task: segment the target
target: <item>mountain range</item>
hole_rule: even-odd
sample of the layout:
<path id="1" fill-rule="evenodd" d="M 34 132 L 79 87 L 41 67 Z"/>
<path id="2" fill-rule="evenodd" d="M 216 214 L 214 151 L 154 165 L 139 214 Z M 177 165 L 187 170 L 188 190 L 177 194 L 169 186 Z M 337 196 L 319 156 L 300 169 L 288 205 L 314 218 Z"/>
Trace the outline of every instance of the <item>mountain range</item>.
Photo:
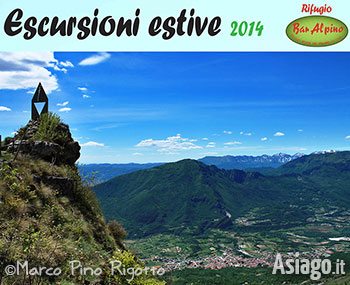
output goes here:
<path id="1" fill-rule="evenodd" d="M 129 173 L 139 170 L 151 168 L 160 165 L 164 163 L 150 163 L 140 164 L 136 163 L 122 164 L 111 164 L 105 163 L 103 164 L 82 164 L 78 165 L 80 172 L 83 177 L 92 175 L 92 173 L 96 173 L 97 182 L 101 183 L 115 177 Z"/>
<path id="2" fill-rule="evenodd" d="M 219 156 L 207 156 L 198 160 L 208 165 L 214 165 L 219 168 L 226 169 L 242 169 L 242 170 L 250 168 L 259 168 L 266 167 L 275 168 L 300 157 L 305 155 L 301 153 L 297 153 L 293 155 L 282 153 L 272 155 L 250 156 L 245 155 L 241 156 L 233 156 L 229 155 L 221 157 Z"/>
<path id="3" fill-rule="evenodd" d="M 101 204 L 103 212 L 108 220 L 117 219 L 126 229 L 130 235 L 137 237 L 163 232 L 182 233 L 189 231 L 202 232 L 209 228 L 219 228 L 228 229 L 234 227 L 236 219 L 254 210 L 257 216 L 270 222 L 260 225 L 266 227 L 286 227 L 298 225 L 302 226 L 309 217 L 313 215 L 315 209 L 335 207 L 341 207 L 348 208 L 350 200 L 350 152 L 335 152 L 337 153 L 314 154 L 300 157 L 270 171 L 269 175 L 264 175 L 258 172 L 248 172 L 240 170 L 230 170 L 220 169 L 215 166 L 209 166 L 199 161 L 186 159 L 178 162 L 165 164 L 149 169 L 138 171 L 117 177 L 96 186 L 94 190 Z"/>
<path id="4" fill-rule="evenodd" d="M 207 165 L 214 165 L 219 168 L 226 169 L 239 169 L 243 170 L 248 169 L 263 171 L 269 170 L 268 168 L 275 168 L 304 155 L 305 154 L 298 153 L 291 155 L 282 153 L 272 155 L 250 156 L 246 155 L 242 156 L 233 156 L 229 155 L 220 157 L 218 156 L 207 156 L 198 160 L 199 161 Z M 82 176 L 90 175 L 94 172 L 96 172 L 98 182 L 103 182 L 115 177 L 136 171 L 150 168 L 164 164 L 164 163 L 149 163 L 141 164 L 137 163 L 119 164 L 83 164 L 79 165 Z M 266 168 L 268 169 L 260 169 L 262 168 Z"/>

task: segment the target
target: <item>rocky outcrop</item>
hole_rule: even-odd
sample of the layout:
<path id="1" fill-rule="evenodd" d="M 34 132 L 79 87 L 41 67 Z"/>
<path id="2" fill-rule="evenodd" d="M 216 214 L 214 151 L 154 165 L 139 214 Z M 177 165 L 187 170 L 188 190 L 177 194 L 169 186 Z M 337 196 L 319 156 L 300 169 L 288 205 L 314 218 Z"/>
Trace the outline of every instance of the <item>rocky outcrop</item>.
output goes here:
<path id="1" fill-rule="evenodd" d="M 51 162 L 55 162 L 59 156 L 60 150 L 61 152 L 61 148 L 58 144 L 49 142 L 39 141 L 17 140 L 8 146 L 8 151 L 14 153 L 18 151 L 19 152 L 23 154 L 27 154 L 32 156 L 38 158 Z"/>
<path id="2" fill-rule="evenodd" d="M 72 165 L 79 159 L 80 155 L 80 150 L 81 148 L 78 142 L 74 141 L 72 141 L 68 143 L 63 150 L 62 154 L 60 158 L 66 163 L 70 165 Z"/>
<path id="3" fill-rule="evenodd" d="M 73 179 L 65 177 L 47 176 L 41 176 L 34 175 L 33 177 L 35 182 L 39 184 L 42 182 L 43 183 L 51 188 L 59 191 L 61 195 L 68 195 L 73 192 L 74 187 L 74 183 Z"/>
<path id="4" fill-rule="evenodd" d="M 63 164 L 74 165 L 80 156 L 80 146 L 78 142 L 74 141 L 70 132 L 69 126 L 63 123 L 59 123 L 55 130 L 57 135 L 53 141 L 36 140 L 36 134 L 39 128 L 38 122 L 31 120 L 25 127 L 21 128 L 12 140 L 7 146 L 7 151 L 14 153 L 19 153 L 28 155 L 56 164 Z"/>

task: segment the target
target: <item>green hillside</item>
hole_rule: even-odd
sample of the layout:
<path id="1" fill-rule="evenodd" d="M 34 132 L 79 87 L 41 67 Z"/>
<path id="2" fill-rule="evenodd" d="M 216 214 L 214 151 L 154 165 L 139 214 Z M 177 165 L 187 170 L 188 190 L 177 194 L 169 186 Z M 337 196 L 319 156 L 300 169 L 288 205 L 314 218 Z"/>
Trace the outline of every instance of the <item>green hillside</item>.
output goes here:
<path id="1" fill-rule="evenodd" d="M 87 183 L 82 180 L 74 163 L 80 154 L 80 146 L 72 139 L 68 126 L 62 123 L 57 116 L 50 114 L 41 117 L 39 121 L 30 121 L 27 126 L 19 130 L 18 135 L 13 138 L 7 138 L 2 144 L 2 156 L 0 160 L 0 284 L 91 284 L 138 284 L 162 284 L 151 276 L 144 274 L 134 278 L 133 283 L 128 282 L 130 275 L 112 274 L 109 260 L 119 260 L 124 267 L 144 268 L 144 264 L 125 247 L 123 243 L 126 233 L 116 220 L 107 224 L 94 194 Z M 28 268 L 60 268 L 60 274 L 52 276 L 44 270 L 39 274 L 31 274 L 23 270 L 14 275 L 8 274 L 8 266 L 17 266 L 17 262 L 23 264 L 28 261 Z M 82 274 L 78 268 L 72 276 L 72 261 L 81 262 L 82 267 L 101 268 L 100 275 Z"/>
<path id="2" fill-rule="evenodd" d="M 252 206 L 252 199 L 262 200 L 263 196 L 258 193 L 253 189 L 244 189 L 243 183 L 249 183 L 249 180 L 259 178 L 245 177 L 244 171 L 221 171 L 213 166 L 207 166 L 202 163 L 192 160 L 184 160 L 177 163 L 171 163 L 150 169 L 136 172 L 118 177 L 95 187 L 95 192 L 100 200 L 107 219 L 119 218 L 121 222 L 127 224 L 130 233 L 140 230 L 149 233 L 160 232 L 185 226 L 198 225 L 205 226 L 217 220 L 224 220 L 227 214 L 236 215 Z"/>
<path id="3" fill-rule="evenodd" d="M 350 167 L 350 152 L 339 152 L 330 154 L 305 156 L 290 162 L 276 170 L 275 175 L 264 176 L 258 173 L 249 173 L 239 170 L 223 170 L 192 160 L 185 160 L 174 163 L 170 163 L 146 170 L 142 170 L 115 178 L 94 188 L 107 219 L 118 219 L 131 235 L 140 236 L 158 233 L 171 232 L 175 233 L 193 231 L 200 233 L 209 228 L 232 228 L 235 223 L 235 219 L 253 210 L 258 217 L 270 221 L 258 225 L 266 228 L 271 227 L 278 228 L 305 224 L 306 219 L 313 215 L 316 209 L 323 207 L 329 208 L 333 206 L 347 208 L 350 201 Z"/>

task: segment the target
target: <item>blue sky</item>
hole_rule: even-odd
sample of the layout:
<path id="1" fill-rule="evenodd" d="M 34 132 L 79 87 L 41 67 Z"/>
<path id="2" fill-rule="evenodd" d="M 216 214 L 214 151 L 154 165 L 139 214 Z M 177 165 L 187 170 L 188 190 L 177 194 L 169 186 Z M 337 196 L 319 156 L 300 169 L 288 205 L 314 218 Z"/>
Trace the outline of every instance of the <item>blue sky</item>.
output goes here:
<path id="1" fill-rule="evenodd" d="M 65 52 L 61 53 L 2 53 L 0 61 L 0 133 L 5 137 L 27 123 L 30 118 L 30 101 L 36 86 L 40 80 L 49 96 L 49 110 L 58 113 L 65 123 L 69 124 L 74 137 L 82 146 L 80 163 L 98 163 L 157 162 L 174 161 L 185 158 L 198 158 L 208 155 L 252 155 L 301 152 L 306 153 L 325 149 L 346 150 L 350 148 L 350 86 L 348 78 L 350 71 L 350 53 L 214 53 L 108 53 Z"/>

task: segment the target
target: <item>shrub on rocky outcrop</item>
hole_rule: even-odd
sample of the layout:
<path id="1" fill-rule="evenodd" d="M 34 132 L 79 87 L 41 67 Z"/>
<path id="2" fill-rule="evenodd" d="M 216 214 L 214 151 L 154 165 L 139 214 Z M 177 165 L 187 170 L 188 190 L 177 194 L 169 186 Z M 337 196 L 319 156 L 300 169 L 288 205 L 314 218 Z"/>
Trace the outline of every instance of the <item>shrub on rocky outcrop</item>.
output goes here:
<path id="1" fill-rule="evenodd" d="M 8 152 L 25 154 L 42 159 L 55 164 L 65 164 L 74 165 L 80 156 L 80 147 L 78 142 L 74 141 L 70 132 L 69 126 L 63 123 L 59 117 L 60 116 L 50 113 L 41 115 L 38 121 L 30 120 L 26 126 L 20 129 L 12 140 L 7 145 Z"/>

